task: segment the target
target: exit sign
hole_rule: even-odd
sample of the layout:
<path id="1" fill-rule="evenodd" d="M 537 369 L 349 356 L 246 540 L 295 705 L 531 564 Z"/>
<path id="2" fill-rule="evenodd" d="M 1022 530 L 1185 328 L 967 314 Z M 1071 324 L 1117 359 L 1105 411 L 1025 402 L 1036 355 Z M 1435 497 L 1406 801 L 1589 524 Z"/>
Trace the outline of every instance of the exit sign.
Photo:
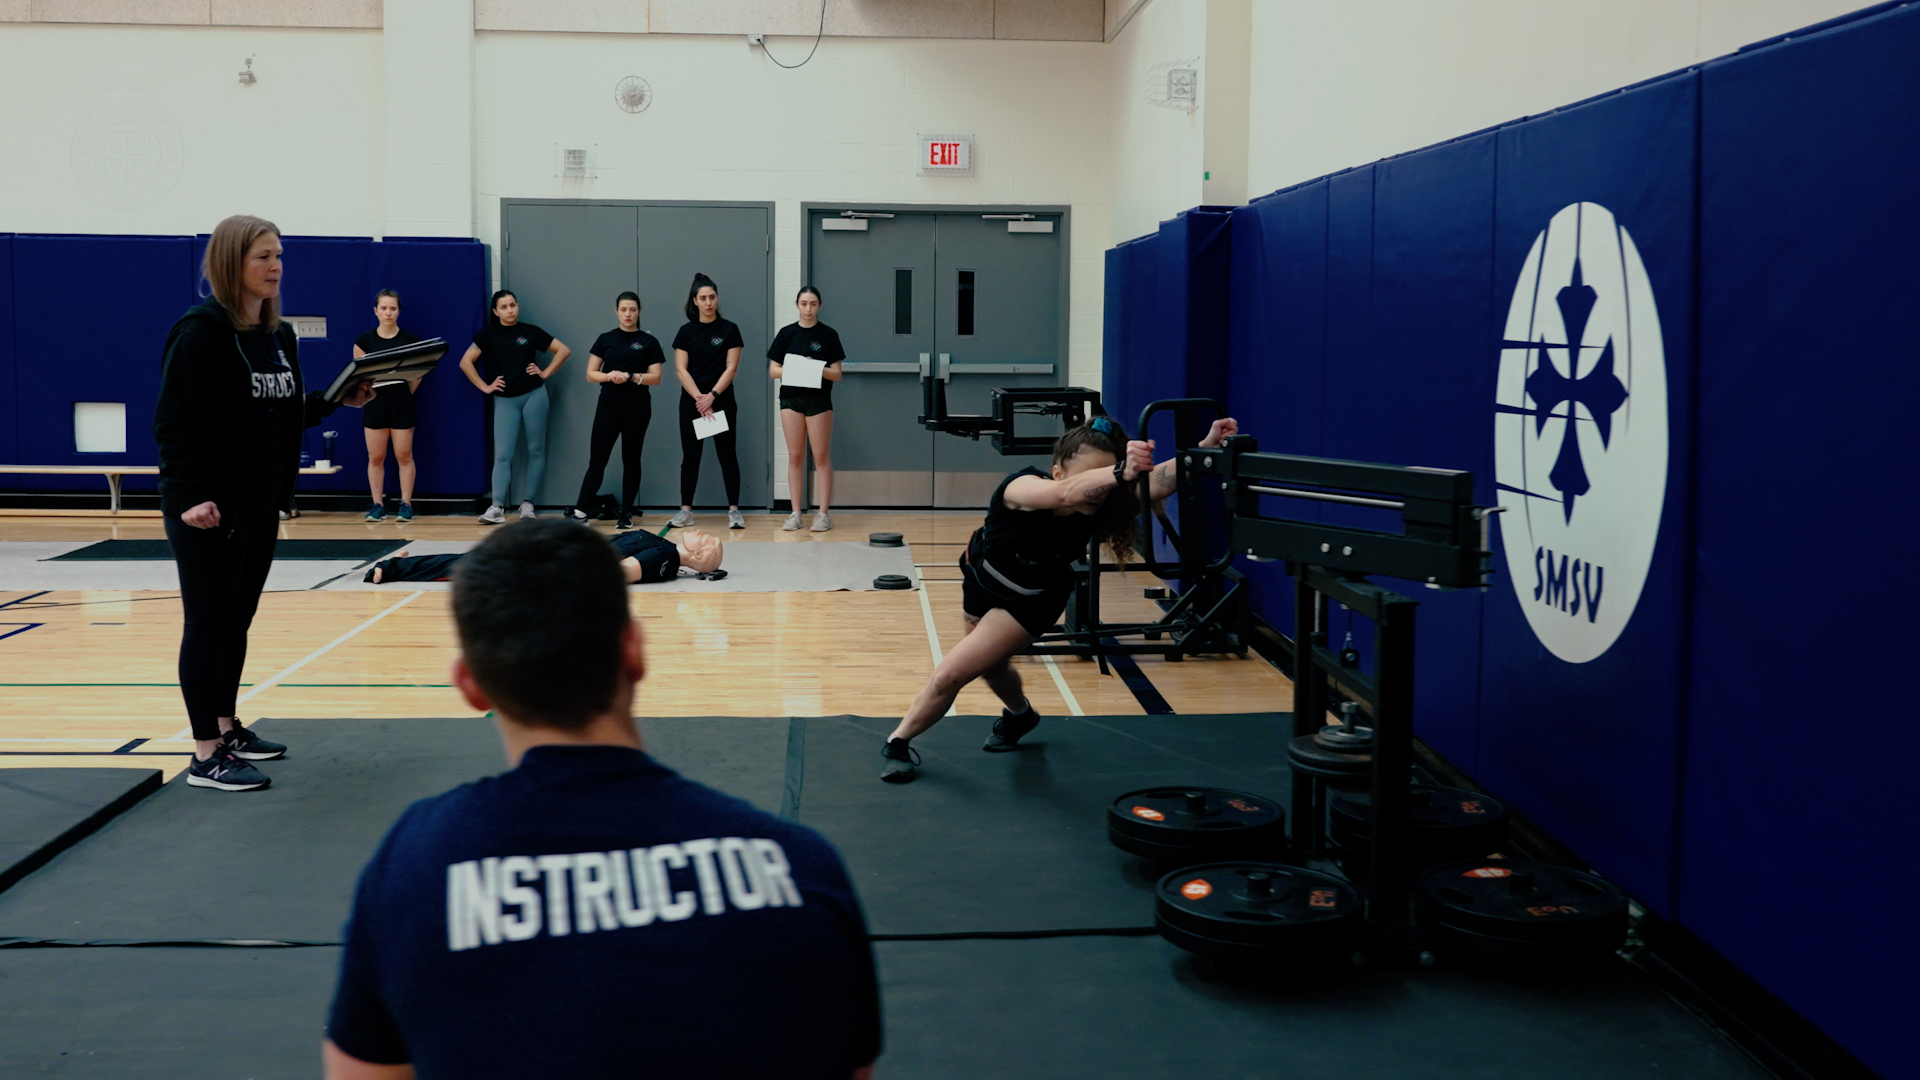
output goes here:
<path id="1" fill-rule="evenodd" d="M 922 175 L 971 175 L 973 170 L 974 138 L 970 135 L 924 135 L 919 136 L 919 150 L 918 173 Z"/>

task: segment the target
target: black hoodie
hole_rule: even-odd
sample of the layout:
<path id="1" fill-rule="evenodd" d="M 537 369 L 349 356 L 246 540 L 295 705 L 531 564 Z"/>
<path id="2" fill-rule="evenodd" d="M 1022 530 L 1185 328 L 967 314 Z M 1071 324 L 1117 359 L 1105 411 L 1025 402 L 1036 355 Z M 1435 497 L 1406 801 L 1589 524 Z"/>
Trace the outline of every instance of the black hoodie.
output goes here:
<path id="1" fill-rule="evenodd" d="M 213 298 L 188 310 L 170 330 L 164 351 L 162 383 L 152 430 L 159 447 L 159 490 L 164 514 L 175 518 L 203 502 L 213 501 L 226 516 L 244 507 L 278 509 L 287 503 L 297 476 L 302 430 L 319 422 L 338 408 L 318 393 L 305 393 L 297 357 L 297 339 L 285 322 L 271 335 L 249 333 L 255 348 L 252 362 L 226 310 Z"/>

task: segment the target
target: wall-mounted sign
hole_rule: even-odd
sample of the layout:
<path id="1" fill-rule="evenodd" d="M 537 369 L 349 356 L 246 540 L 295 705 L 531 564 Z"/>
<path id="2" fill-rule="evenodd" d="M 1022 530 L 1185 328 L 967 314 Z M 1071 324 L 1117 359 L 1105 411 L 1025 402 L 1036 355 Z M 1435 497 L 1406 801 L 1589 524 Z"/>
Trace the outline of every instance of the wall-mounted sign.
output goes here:
<path id="1" fill-rule="evenodd" d="M 282 320 L 291 326 L 297 339 L 323 339 L 327 337 L 327 325 L 325 316 L 303 316 L 283 315 Z"/>
<path id="2" fill-rule="evenodd" d="M 934 135 L 922 134 L 919 138 L 918 175 L 971 175 L 973 170 L 974 138 L 970 135 Z"/>

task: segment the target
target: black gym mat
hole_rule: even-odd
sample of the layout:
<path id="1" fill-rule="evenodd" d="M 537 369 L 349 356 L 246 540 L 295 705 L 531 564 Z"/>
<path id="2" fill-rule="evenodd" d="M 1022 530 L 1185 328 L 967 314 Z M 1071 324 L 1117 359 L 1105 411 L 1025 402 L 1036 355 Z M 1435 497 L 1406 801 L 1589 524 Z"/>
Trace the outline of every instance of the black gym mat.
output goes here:
<path id="1" fill-rule="evenodd" d="M 161 771 L 153 769 L 123 768 L 29 768 L 0 770 L 0 892 L 5 889 L 161 787 Z"/>
<path id="2" fill-rule="evenodd" d="M 827 835 L 845 856 L 875 934 L 1141 927 L 1152 923 L 1152 876 L 1147 864 L 1115 849 L 1106 838 L 1107 804 L 1124 792 L 1167 783 L 1228 787 L 1281 801 L 1291 797 L 1285 750 L 1291 718 L 1283 713 L 1221 716 L 1050 717 L 1012 754 L 986 754 L 979 749 L 993 722 L 987 717 L 951 717 L 914 743 L 924 760 L 920 777 L 905 786 L 879 782 L 880 747 L 897 720 L 850 717 L 808 719 L 799 819 Z"/>
<path id="3" fill-rule="evenodd" d="M 320 1045 L 340 955 L 340 949 L 108 948 L 100 949 L 0 949 L 0 1076 L 88 1077 L 103 1080 L 212 1080 L 218 1078 L 309 1080 L 320 1075 Z"/>
<path id="4" fill-rule="evenodd" d="M 0 895 L 0 938 L 111 940 L 220 939 L 338 941 L 358 872 L 388 828 L 412 801 L 505 769 L 501 746 L 492 721 L 476 718 L 388 720 L 262 719 L 254 726 L 292 748 L 288 757 L 262 766 L 275 783 L 265 791 L 231 794 L 189 788 L 179 776 L 150 799 Z M 734 718 L 674 718 L 642 722 L 659 758 L 696 779 L 778 810 L 789 721 Z"/>
<path id="5" fill-rule="evenodd" d="M 276 561 L 342 561 L 371 562 L 407 545 L 407 539 L 282 539 L 277 542 L 274 557 Z M 103 541 L 67 552 L 41 561 L 172 561 L 174 557 L 169 543 L 163 539 L 116 539 Z"/>
<path id="6" fill-rule="evenodd" d="M 883 942 L 875 946 L 883 988 L 887 1047 L 876 1071 L 890 1078 L 1067 1077 L 1110 1078 L 1213 1077 L 1339 1077 L 1343 1080 L 1512 1080 L 1672 1077 L 1690 1080 L 1760 1080 L 1770 1075 L 1647 982 L 1627 970 L 1579 980 L 1541 981 L 1458 968 L 1319 972 L 1278 970 L 1257 978 L 1223 971 L 1156 938 L 1061 938 L 1021 941 Z"/>

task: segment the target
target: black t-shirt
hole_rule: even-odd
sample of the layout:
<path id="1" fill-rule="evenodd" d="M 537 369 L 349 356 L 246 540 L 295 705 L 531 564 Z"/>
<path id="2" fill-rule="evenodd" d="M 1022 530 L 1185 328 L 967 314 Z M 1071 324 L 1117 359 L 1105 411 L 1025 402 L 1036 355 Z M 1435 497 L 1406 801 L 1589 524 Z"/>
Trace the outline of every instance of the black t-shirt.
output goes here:
<path id="1" fill-rule="evenodd" d="M 374 354 L 415 344 L 422 340 L 419 336 L 401 328 L 392 339 L 380 337 L 377 328 L 365 332 L 356 339 L 354 344 L 364 354 L 370 356 Z M 405 380 L 392 380 L 376 384 L 376 395 L 389 399 L 412 393 Z"/>
<path id="2" fill-rule="evenodd" d="M 412 1063 L 419 1077 L 654 1076 L 843 1078 L 879 1055 L 878 989 L 862 913 L 839 855 L 817 833 L 675 774 L 637 750 L 604 746 L 540 746 L 511 771 L 413 804 L 393 827 L 358 879 L 327 1036 L 353 1058 L 384 1064 Z"/>
<path id="3" fill-rule="evenodd" d="M 673 542 L 643 529 L 614 534 L 611 539 L 612 545 L 622 558 L 633 557 L 639 562 L 642 573 L 640 584 L 656 583 L 676 579 L 680 568 L 679 550 Z"/>
<path id="4" fill-rule="evenodd" d="M 1009 475 L 994 492 L 983 525 L 970 539 L 969 560 L 991 580 L 1025 590 L 1052 590 L 1068 587 L 1068 569 L 1073 560 L 1086 555 L 1093 528 L 1093 516 L 1077 513 L 1059 515 L 1047 510 L 1016 510 L 1004 504 L 1005 491 L 1014 479 L 1028 475 L 1051 479 L 1050 474 L 1030 466 Z"/>
<path id="5" fill-rule="evenodd" d="M 304 429 L 303 403 L 298 396 L 298 383 L 280 341 L 271 333 L 258 329 L 238 332 L 234 339 L 250 370 L 252 407 L 242 422 L 242 457 L 247 463 L 247 490 L 255 492 L 275 491 L 283 482 L 284 456 L 289 430 Z"/>
<path id="6" fill-rule="evenodd" d="M 591 354 L 601 357 L 601 372 L 622 371 L 630 373 L 636 379 L 620 384 L 605 382 L 600 384 L 601 394 L 649 400 L 650 388 L 636 381 L 653 365 L 665 365 L 664 353 L 657 340 L 643 329 L 630 332 L 616 328 L 599 335 L 591 350 Z"/>
<path id="7" fill-rule="evenodd" d="M 769 360 L 784 363 L 785 356 L 791 352 L 830 364 L 844 360 L 846 356 L 837 331 L 824 323 L 818 323 L 809 329 L 796 322 L 783 327 L 775 336 L 767 354 Z M 788 387 L 783 381 L 780 396 L 783 401 L 802 395 L 832 391 L 832 382 L 824 379 L 818 391 L 812 388 Z"/>
<path id="8" fill-rule="evenodd" d="M 717 318 L 712 324 L 694 321 L 684 324 L 676 334 L 672 348 L 688 353 L 688 370 L 700 392 L 709 393 L 725 371 L 727 354 L 731 348 L 743 348 L 743 341 L 737 325 L 723 318 Z"/>
<path id="9" fill-rule="evenodd" d="M 535 324 L 519 322 L 509 326 L 489 324 L 474 335 L 472 343 L 481 349 L 482 381 L 489 383 L 502 376 L 508 381 L 500 396 L 511 397 L 523 395 L 543 385 L 544 381 L 539 375 L 526 372 L 526 367 L 530 362 L 545 367 L 537 358 L 537 354 L 545 351 L 552 343 L 553 337 Z"/>

